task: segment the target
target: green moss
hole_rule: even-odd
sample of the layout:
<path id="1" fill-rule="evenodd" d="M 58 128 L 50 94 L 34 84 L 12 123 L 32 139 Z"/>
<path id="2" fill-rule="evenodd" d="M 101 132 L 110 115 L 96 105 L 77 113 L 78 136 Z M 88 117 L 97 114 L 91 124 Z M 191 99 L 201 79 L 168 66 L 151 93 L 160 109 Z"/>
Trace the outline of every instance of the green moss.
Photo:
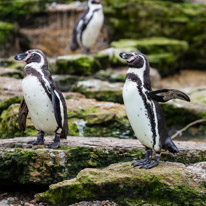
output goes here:
<path id="1" fill-rule="evenodd" d="M 205 37 L 204 33 L 206 25 L 206 5 L 202 4 L 180 4 L 166 1 L 136 0 L 128 1 L 128 2 L 119 0 L 115 1 L 107 0 L 103 2 L 104 6 L 104 11 L 106 18 L 106 22 L 109 28 L 110 36 L 111 41 L 122 39 L 133 39 L 138 40 L 143 38 L 159 36 L 186 41 L 189 43 L 189 49 L 184 57 L 183 66 L 198 66 L 205 68 L 205 63 L 204 58 L 206 54 L 204 48 L 200 45 L 204 45 Z"/>
<path id="2" fill-rule="evenodd" d="M 23 98 L 21 98 L 17 96 L 16 97 L 12 97 L 4 100 L 0 102 L 0 116 L 1 114 L 4 110 L 5 110 L 11 105 L 16 103 L 20 103 L 22 99 Z"/>
<path id="3" fill-rule="evenodd" d="M 62 74 L 66 74 L 85 75 L 90 75 L 99 70 L 107 68 L 109 65 L 109 59 L 108 55 L 102 54 L 98 54 L 94 55 L 74 55 L 59 57 L 56 62 L 56 65 L 54 71 L 52 71 L 53 73 Z"/>
<path id="4" fill-rule="evenodd" d="M 114 42 L 110 44 L 116 48 L 132 48 L 137 49 L 143 53 L 148 57 L 150 64 L 152 67 L 157 68 L 161 75 L 164 76 L 169 74 L 177 70 L 179 67 L 181 63 L 180 61 L 186 51 L 187 51 L 188 47 L 188 43 L 185 41 L 181 41 L 173 39 L 170 39 L 162 37 L 154 37 L 150 38 L 146 38 L 138 40 L 124 39 Z"/>
<path id="5" fill-rule="evenodd" d="M 95 78 L 97 78 L 101 80 L 113 82 L 125 82 L 125 74 L 117 73 L 114 72 L 116 71 L 107 71 L 101 70 L 95 74 Z"/>
<path id="6" fill-rule="evenodd" d="M 7 42 L 8 38 L 14 31 L 14 26 L 12 24 L 0 21 L 0 44 L 5 44 Z"/>
<path id="7" fill-rule="evenodd" d="M 26 150 L 21 148 L 15 149 L 8 149 L 4 151 L 0 150 L 0 185 L 17 184 L 30 184 L 49 185 L 66 179 L 70 179 L 76 176 L 82 169 L 87 168 L 105 167 L 112 163 L 120 161 L 126 161 L 131 160 L 134 155 L 135 155 L 136 151 L 119 150 L 115 149 L 113 150 L 90 148 L 80 147 L 76 147 L 62 146 L 57 150 L 51 151 L 47 149 L 43 149 L 33 150 L 28 149 Z"/>
<path id="8" fill-rule="evenodd" d="M 7 21 L 12 22 L 31 16 L 33 14 L 44 10 L 47 1 L 39 1 L 31 2 L 25 1 L 13 0 L 8 2 L 8 1 L 1 0 L 0 3 L 0 19 L 3 20 Z"/>
<path id="9" fill-rule="evenodd" d="M 183 166 L 177 164 L 173 166 L 171 165 L 163 165 L 149 171 L 141 170 L 137 168 L 133 169 L 130 162 L 126 163 L 114 164 L 103 170 L 91 169 L 85 169 L 78 174 L 76 179 L 73 179 L 69 181 L 64 181 L 55 185 L 52 185 L 47 192 L 36 195 L 36 199 L 55 205 L 74 204 L 75 202 L 86 201 L 90 201 L 96 199 L 107 199 L 112 200 L 123 206 L 130 205 L 136 203 L 141 203 L 167 205 L 171 205 L 175 204 L 184 205 L 192 201 L 194 206 L 200 204 L 205 205 L 206 196 L 204 192 L 206 187 L 199 186 L 194 180 L 190 179 L 185 171 Z M 59 194 L 64 194 L 63 197 L 57 195 Z"/>

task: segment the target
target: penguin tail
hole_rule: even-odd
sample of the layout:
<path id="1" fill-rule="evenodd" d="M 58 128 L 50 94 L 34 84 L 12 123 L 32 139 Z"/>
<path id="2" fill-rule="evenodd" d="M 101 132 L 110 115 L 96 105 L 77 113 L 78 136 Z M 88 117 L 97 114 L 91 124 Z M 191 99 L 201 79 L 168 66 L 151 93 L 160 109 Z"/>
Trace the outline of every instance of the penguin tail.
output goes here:
<path id="1" fill-rule="evenodd" d="M 178 149 L 170 137 L 168 137 L 165 142 L 163 146 L 163 149 L 167 150 L 172 153 L 177 153 L 180 151 Z"/>

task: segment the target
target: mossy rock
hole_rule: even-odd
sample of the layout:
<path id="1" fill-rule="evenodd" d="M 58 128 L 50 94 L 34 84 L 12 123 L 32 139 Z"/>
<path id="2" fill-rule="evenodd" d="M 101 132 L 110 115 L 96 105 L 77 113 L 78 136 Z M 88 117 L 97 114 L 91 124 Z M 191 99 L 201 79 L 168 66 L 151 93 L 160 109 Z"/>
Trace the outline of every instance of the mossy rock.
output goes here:
<path id="1" fill-rule="evenodd" d="M 53 75 L 52 77 L 55 82 L 60 90 L 63 92 L 67 92 L 70 91 L 74 83 L 75 84 L 80 78 L 81 77 L 74 75 L 65 75 L 61 74 L 63 75 Z"/>
<path id="2" fill-rule="evenodd" d="M 120 161 L 127 161 L 132 159 L 132 155 L 136 155 L 134 151 L 120 150 L 119 149 L 109 150 L 105 148 L 99 149 L 94 148 L 78 147 L 73 146 L 73 147 L 63 145 L 59 150 L 51 150 L 44 148 L 28 149 L 16 148 L 10 149 L 6 149 L 0 148 L 0 186 L 5 185 L 23 185 L 27 184 L 38 185 L 49 185 L 64 180 L 74 178 L 82 169 L 90 167 L 96 168 L 97 167 L 103 167 L 107 166 L 112 163 Z M 23 145 L 20 143 L 16 143 L 17 147 Z"/>
<path id="3" fill-rule="evenodd" d="M 105 81 L 114 82 L 125 82 L 126 77 L 125 73 L 121 73 L 123 72 L 119 73 L 115 71 L 117 70 L 100 70 L 100 71 L 96 73 L 94 77 L 101 80 Z"/>
<path id="4" fill-rule="evenodd" d="M 205 205 L 206 196 L 205 192 L 206 190 L 204 178 L 199 176 L 197 177 L 193 170 L 185 167 L 184 165 L 176 163 L 162 163 L 157 167 L 150 170 L 139 169 L 131 167 L 131 162 L 126 163 L 119 163 L 111 165 L 103 170 L 95 169 L 84 169 L 73 179 L 64 181 L 50 186 L 48 191 L 36 195 L 37 200 L 46 202 L 52 205 L 63 205 L 74 204 L 75 202 L 96 200 L 97 199 L 108 199 L 117 203 L 121 206 L 132 206 L 140 204 L 165 205 L 189 205 L 192 201 L 192 205 Z M 204 172 L 203 167 L 201 172 Z"/>
<path id="5" fill-rule="evenodd" d="M 96 136 L 109 137 L 118 137 L 127 138 L 127 137 L 134 138 L 133 131 L 132 131 L 124 109 L 124 105 L 116 104 L 109 102 L 98 102 L 91 99 L 87 99 L 81 98 L 79 99 L 70 99 L 66 100 L 68 107 L 68 117 L 69 135 L 76 136 L 88 136 L 92 137 Z M 37 132 L 32 123 L 30 118 L 27 118 L 27 127 L 24 133 L 21 129 L 18 124 L 18 118 L 19 104 L 13 104 L 3 111 L 0 117 L 1 120 L 0 125 L 0 138 L 11 138 L 21 136 L 36 136 Z"/>
<path id="6" fill-rule="evenodd" d="M 151 66 L 154 68 L 157 68 L 161 75 L 164 76 L 174 72 L 180 67 L 181 63 L 181 59 L 187 50 L 188 48 L 188 43 L 185 41 L 181 41 L 173 39 L 170 39 L 162 37 L 153 37 L 151 38 L 147 38 L 136 40 L 130 40 L 124 39 L 114 42 L 111 43 L 112 46 L 116 48 L 132 48 L 137 49 L 147 56 Z"/>
<path id="7" fill-rule="evenodd" d="M 96 100 L 103 101 L 108 101 L 112 102 L 123 103 L 122 95 L 122 91 L 123 83 L 109 83 L 109 82 L 96 79 L 90 79 L 86 80 L 80 81 L 73 86 L 71 91 L 75 92 L 79 92 L 83 94 L 88 98 L 95 98 Z"/>
<path id="8" fill-rule="evenodd" d="M 188 43 L 186 41 L 182 41 L 174 39 L 171 39 L 163 37 L 152 37 L 150 38 L 145 38 L 136 40 L 128 39 L 122 39 L 118 41 L 112 42 L 111 45 L 112 46 L 115 48 L 134 48 L 140 50 L 142 53 L 147 54 L 159 54 L 166 53 L 170 52 L 177 55 L 178 57 L 183 55 L 184 52 L 187 51 L 188 47 Z"/>
<path id="9" fill-rule="evenodd" d="M 0 102 L 0 116 L 1 114 L 4 110 L 8 109 L 9 106 L 16 103 L 20 103 L 22 99 L 23 98 L 21 98 L 17 96 L 9 98 L 7 98 L 1 101 Z"/>
<path id="10" fill-rule="evenodd" d="M 68 117 L 69 135 L 75 136 L 108 137 L 135 138 L 133 131 L 131 127 L 127 118 L 125 110 L 124 105 L 119 104 L 110 102 L 100 102 L 93 99 L 78 98 L 76 99 L 70 99 L 66 100 L 67 105 L 68 109 Z M 175 130 L 179 129 L 196 120 L 201 119 L 206 117 L 205 105 L 198 105 L 181 101 L 172 101 L 166 104 L 161 104 L 166 119 L 166 123 L 169 130 Z M 2 107 L 8 109 L 4 109 L 0 117 L 1 118 L 0 127 L 0 138 L 11 138 L 17 136 L 36 136 L 37 132 L 32 123 L 29 117 L 27 120 L 27 130 L 23 133 L 20 129 L 18 123 L 18 114 L 19 104 L 11 104 L 21 100 L 15 98 L 5 102 Z M 201 138 L 206 133 L 204 125 L 200 124 L 195 127 L 189 131 L 188 135 L 195 139 L 200 132 Z"/>
<path id="11" fill-rule="evenodd" d="M 13 35 L 15 28 L 12 24 L 5 22 L 0 21 L 0 44 L 5 44 L 7 41 L 9 36 Z"/>
<path id="12" fill-rule="evenodd" d="M 8 107 L 8 109 L 3 111 L 0 117 L 1 122 L 0 123 L 0 139 L 8 138 L 12 138 L 16 136 L 18 137 L 19 136 L 31 135 L 33 136 L 37 134 L 37 133 L 32 124 L 30 119 L 27 120 L 27 130 L 25 134 L 20 128 L 19 123 L 18 125 L 18 120 L 19 104 L 12 104 L 12 105 Z M 10 103 L 9 101 L 6 103 Z"/>
<path id="13" fill-rule="evenodd" d="M 192 66 L 195 68 L 205 68 L 205 63 L 204 58 L 206 54 L 204 48 L 200 45 L 204 45 L 205 39 L 205 35 L 203 35 L 205 31 L 206 23 L 205 19 L 206 17 L 206 4 L 186 4 L 188 3 L 181 4 L 165 1 L 138 0 L 128 1 L 123 1 L 119 0 L 115 1 L 107 0 L 103 2 L 104 6 L 104 11 L 106 18 L 106 22 L 109 29 L 110 35 L 110 41 L 122 39 L 134 39 L 138 40 L 143 38 L 159 36 L 186 41 L 189 43 L 189 48 L 184 58 L 184 66 Z"/>
<path id="14" fill-rule="evenodd" d="M 93 55 L 87 55 L 80 54 L 76 55 L 62 56 L 57 58 L 55 67 L 51 68 L 51 72 L 57 74 L 63 74 L 82 75 L 90 75 L 97 71 L 101 69 L 106 69 L 108 65 L 108 55 L 101 54 Z"/>
<path id="15" fill-rule="evenodd" d="M 33 2 L 21 1 L 15 0 L 7 2 L 1 0 L 0 3 L 0 19 L 3 20 L 11 22 L 20 21 L 20 22 L 27 17 L 29 17 L 34 14 L 40 12 L 44 10 L 47 2 L 45 1 L 37 1 Z"/>
<path id="16" fill-rule="evenodd" d="M 71 99 L 67 100 L 68 110 L 68 114 L 69 122 L 68 120 L 69 128 L 69 134 L 73 136 L 83 136 L 98 137 L 96 136 L 103 137 L 116 137 L 129 138 L 127 137 L 133 138 L 134 136 L 125 112 L 124 105 L 117 104 L 110 102 L 99 102 L 92 99 Z"/>
<path id="17" fill-rule="evenodd" d="M 17 138 L 1 140 L 0 145 L 0 186 L 7 185 L 24 185 L 28 184 L 35 185 L 48 185 L 73 178 L 83 169 L 88 168 L 102 168 L 114 163 L 120 162 L 131 161 L 136 158 L 141 159 L 145 156 L 145 150 L 138 140 L 130 139 L 104 138 L 74 137 L 68 136 L 67 140 L 61 140 L 61 145 L 59 149 L 53 150 L 46 148 L 46 146 L 32 146 L 26 143 L 35 139 L 31 137 Z M 178 162 L 186 164 L 196 163 L 202 161 L 206 161 L 206 148 L 204 143 L 199 142 L 175 142 L 180 151 L 178 154 L 174 155 L 168 152 L 162 152 L 161 160 L 173 162 Z M 51 143 L 53 138 L 51 137 L 45 137 L 45 144 Z"/>
<path id="18" fill-rule="evenodd" d="M 107 49 L 106 49 L 99 52 L 100 55 L 107 55 L 109 58 L 109 64 L 111 67 L 126 66 L 126 61 L 121 58 L 120 58 L 119 54 L 122 52 L 130 53 L 131 52 L 138 52 L 137 48 L 128 47 L 126 48 L 116 48 L 112 47 Z"/>

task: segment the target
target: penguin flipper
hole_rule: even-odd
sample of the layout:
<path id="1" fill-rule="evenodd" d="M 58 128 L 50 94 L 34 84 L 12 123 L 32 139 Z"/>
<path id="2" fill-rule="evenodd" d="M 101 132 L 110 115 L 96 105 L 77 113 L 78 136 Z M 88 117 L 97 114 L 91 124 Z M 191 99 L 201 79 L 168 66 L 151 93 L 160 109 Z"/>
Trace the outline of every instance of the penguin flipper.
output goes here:
<path id="1" fill-rule="evenodd" d="M 20 127 L 24 132 L 26 128 L 26 120 L 29 110 L 28 112 L 28 108 L 26 104 L 25 99 L 23 99 L 21 103 L 19 108 L 18 121 Z"/>
<path id="2" fill-rule="evenodd" d="M 50 88 L 51 94 L 54 111 L 54 114 L 59 128 L 62 128 L 62 121 L 61 114 L 60 105 L 60 101 L 56 94 L 54 89 L 51 87 Z"/>
<path id="3" fill-rule="evenodd" d="M 180 99 L 186 101 L 190 101 L 190 98 L 184 93 L 178 90 L 170 89 L 161 89 L 163 90 L 158 90 L 149 92 L 148 95 L 154 100 L 160 102 L 166 102 L 172 99 Z"/>

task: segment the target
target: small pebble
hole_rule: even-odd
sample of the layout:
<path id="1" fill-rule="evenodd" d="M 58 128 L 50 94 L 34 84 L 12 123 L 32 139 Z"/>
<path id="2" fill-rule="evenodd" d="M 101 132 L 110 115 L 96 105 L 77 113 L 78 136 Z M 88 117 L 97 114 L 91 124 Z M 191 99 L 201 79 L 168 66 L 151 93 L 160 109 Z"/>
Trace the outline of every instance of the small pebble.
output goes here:
<path id="1" fill-rule="evenodd" d="M 36 201 L 38 200 L 34 199 L 30 201 L 30 203 L 35 204 L 38 202 Z"/>

